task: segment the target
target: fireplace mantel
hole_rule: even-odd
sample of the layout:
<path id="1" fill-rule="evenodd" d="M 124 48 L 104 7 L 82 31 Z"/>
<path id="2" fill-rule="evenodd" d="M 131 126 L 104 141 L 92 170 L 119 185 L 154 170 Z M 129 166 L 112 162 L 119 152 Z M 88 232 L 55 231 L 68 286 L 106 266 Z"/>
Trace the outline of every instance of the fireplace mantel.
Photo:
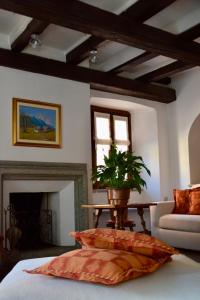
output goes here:
<path id="1" fill-rule="evenodd" d="M 77 231 L 86 229 L 88 225 L 88 217 L 86 211 L 80 208 L 82 204 L 87 204 L 88 195 L 87 192 L 87 165 L 78 163 L 66 163 L 44 162 L 38 162 L 16 161 L 0 161 L 0 217 L 1 215 L 0 231 L 3 235 L 3 210 L 4 204 L 3 193 L 4 181 L 9 180 L 62 180 L 68 180 L 74 182 L 74 194 L 75 216 L 75 229 Z"/>

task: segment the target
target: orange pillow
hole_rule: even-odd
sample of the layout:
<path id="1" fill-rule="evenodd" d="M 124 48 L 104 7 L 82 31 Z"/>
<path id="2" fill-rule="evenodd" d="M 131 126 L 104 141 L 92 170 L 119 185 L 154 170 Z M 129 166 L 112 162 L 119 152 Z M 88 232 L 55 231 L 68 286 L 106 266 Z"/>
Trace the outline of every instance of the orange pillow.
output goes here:
<path id="1" fill-rule="evenodd" d="M 192 190 L 199 189 L 200 191 L 200 184 L 192 184 L 190 190 Z"/>
<path id="2" fill-rule="evenodd" d="M 117 250 L 93 249 L 79 249 L 77 250 L 71 251 L 55 258 L 51 261 L 35 269 L 25 271 L 31 274 L 39 274 L 48 275 L 70 279 L 112 285 L 153 272 L 170 258 L 168 256 L 157 261 L 142 255 L 130 253 L 125 251 Z"/>
<path id="3" fill-rule="evenodd" d="M 189 214 L 196 215 L 200 215 L 200 189 L 199 191 L 195 190 L 194 190 L 190 192 L 190 199 Z"/>
<path id="4" fill-rule="evenodd" d="M 91 229 L 80 232 L 71 232 L 70 235 L 74 237 L 80 244 L 88 248 L 114 249 L 125 250 L 133 253 L 139 253 L 150 257 L 155 258 L 163 257 L 179 253 L 175 249 L 169 246 L 163 242 L 155 238 L 145 234 L 140 233 L 121 230 L 110 229 L 104 228 L 97 228 L 95 229 Z"/>
<path id="5" fill-rule="evenodd" d="M 175 203 L 175 207 L 173 213 L 178 214 L 184 214 L 188 213 L 189 209 L 189 198 L 190 190 L 188 189 L 184 190 L 180 190 L 174 189 L 173 191 Z"/>
<path id="6" fill-rule="evenodd" d="M 192 192 L 200 191 L 200 187 L 194 187 L 196 188 L 192 188 L 189 190 L 191 195 Z"/>

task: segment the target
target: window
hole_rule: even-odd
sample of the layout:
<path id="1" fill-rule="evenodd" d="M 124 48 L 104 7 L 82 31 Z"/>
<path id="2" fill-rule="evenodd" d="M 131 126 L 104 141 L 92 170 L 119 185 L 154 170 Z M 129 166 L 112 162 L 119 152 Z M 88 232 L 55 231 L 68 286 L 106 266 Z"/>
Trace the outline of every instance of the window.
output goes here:
<path id="1" fill-rule="evenodd" d="M 91 125 L 92 135 L 91 133 L 92 139 L 92 163 L 93 169 L 97 165 L 104 164 L 104 155 L 108 156 L 111 144 L 115 143 L 120 151 L 132 150 L 131 143 L 131 124 L 130 113 L 126 111 L 117 110 L 104 108 L 101 107 L 91 106 Z"/>

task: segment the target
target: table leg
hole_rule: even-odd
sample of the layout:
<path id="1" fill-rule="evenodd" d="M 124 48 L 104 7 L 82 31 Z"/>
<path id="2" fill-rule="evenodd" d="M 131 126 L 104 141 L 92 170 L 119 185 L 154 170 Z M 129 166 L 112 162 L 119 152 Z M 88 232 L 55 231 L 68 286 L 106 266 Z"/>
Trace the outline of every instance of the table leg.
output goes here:
<path id="1" fill-rule="evenodd" d="M 119 222 L 120 224 L 119 219 L 119 215 L 117 210 L 114 210 L 113 213 L 114 218 L 115 222 L 115 229 L 119 229 Z"/>
<path id="2" fill-rule="evenodd" d="M 113 213 L 115 218 L 115 229 L 121 230 L 125 230 L 124 223 L 124 208 L 117 208 L 119 209 L 115 209 Z"/>
<path id="3" fill-rule="evenodd" d="M 137 210 L 137 212 L 140 217 L 142 228 L 143 226 L 144 233 L 148 234 L 149 233 L 146 227 L 146 224 L 143 216 L 144 212 L 142 207 L 138 207 Z"/>
<path id="4" fill-rule="evenodd" d="M 102 209 L 95 209 L 94 213 L 95 219 L 95 228 L 97 228 L 99 223 L 99 219 L 101 215 L 102 211 Z"/>

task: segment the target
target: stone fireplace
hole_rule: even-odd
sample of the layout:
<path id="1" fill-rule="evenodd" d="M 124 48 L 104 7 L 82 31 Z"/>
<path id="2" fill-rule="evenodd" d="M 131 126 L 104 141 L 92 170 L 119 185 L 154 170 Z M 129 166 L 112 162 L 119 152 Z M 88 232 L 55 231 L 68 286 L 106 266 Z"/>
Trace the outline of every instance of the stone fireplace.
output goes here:
<path id="1" fill-rule="evenodd" d="M 20 207 L 22 213 L 24 212 L 21 208 L 23 202 L 26 208 L 29 207 L 29 211 L 38 205 L 29 202 L 34 200 L 37 195 L 41 197 L 40 204 L 41 211 L 50 211 L 52 216 L 52 222 L 50 230 L 52 230 L 51 242 L 53 246 L 64 247 L 62 246 L 74 247 L 74 241 L 68 235 L 68 231 L 79 230 L 84 230 L 88 224 L 87 211 L 81 208 L 81 204 L 87 204 L 87 168 L 86 164 L 68 163 L 24 162 L 4 161 L 0 161 L 0 214 L 1 218 L 0 231 L 5 237 L 7 229 L 12 225 L 10 214 L 8 212 L 10 208 L 14 204 L 16 208 Z M 36 223 L 39 223 L 39 215 L 36 214 Z M 18 217 L 15 222 L 21 222 Z M 38 226 L 32 225 L 32 230 Z M 29 220 L 29 227 L 32 222 Z M 24 227 L 21 225 L 21 229 Z"/>

